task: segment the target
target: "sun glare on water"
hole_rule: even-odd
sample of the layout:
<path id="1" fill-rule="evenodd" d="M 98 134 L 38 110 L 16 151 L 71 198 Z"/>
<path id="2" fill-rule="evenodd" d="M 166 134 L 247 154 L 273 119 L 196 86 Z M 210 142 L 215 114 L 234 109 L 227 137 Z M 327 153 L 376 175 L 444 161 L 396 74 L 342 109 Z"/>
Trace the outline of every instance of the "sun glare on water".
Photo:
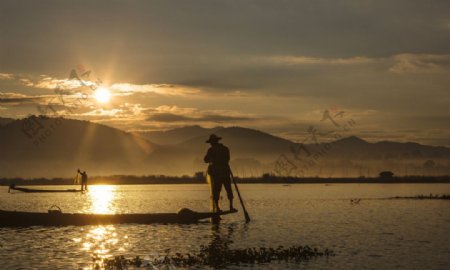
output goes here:
<path id="1" fill-rule="evenodd" d="M 77 238 L 73 238 L 73 242 L 81 244 L 81 250 L 91 254 L 95 262 L 100 264 L 107 258 L 111 258 L 114 252 L 124 252 L 129 244 L 127 235 L 119 235 L 114 225 L 100 225 L 98 226 L 92 226 L 87 230 L 87 234 L 83 237 Z M 118 211 L 115 206 L 115 202 L 117 194 L 117 190 L 115 186 L 107 185 L 90 185 L 86 195 L 88 195 L 87 200 L 89 206 L 86 210 L 87 213 L 102 214 L 114 214 Z M 84 269 L 95 269 L 90 267 L 89 267 Z"/>
<path id="2" fill-rule="evenodd" d="M 98 102 L 104 104 L 102 103 L 106 103 L 110 101 L 111 95 L 110 91 L 106 88 L 101 87 L 101 88 L 96 89 L 94 93 L 94 97 L 97 101 Z"/>
<path id="3" fill-rule="evenodd" d="M 116 194 L 116 187 L 108 185 L 91 185 L 88 190 L 88 198 L 90 201 L 91 208 L 90 206 L 89 212 L 97 214 L 113 214 L 117 210 L 114 206 L 114 202 Z"/>

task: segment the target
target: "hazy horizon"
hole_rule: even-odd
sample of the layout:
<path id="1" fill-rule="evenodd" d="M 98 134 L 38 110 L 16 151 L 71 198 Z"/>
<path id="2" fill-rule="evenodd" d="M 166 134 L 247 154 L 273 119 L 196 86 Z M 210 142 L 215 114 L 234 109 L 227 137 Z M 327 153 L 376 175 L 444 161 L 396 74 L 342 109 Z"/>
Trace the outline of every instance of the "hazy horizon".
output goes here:
<path id="1" fill-rule="evenodd" d="M 108 123 L 104 123 L 100 121 L 80 119 L 75 117 L 71 118 L 69 114 L 64 116 L 57 116 L 67 120 L 76 120 L 87 121 L 91 123 L 104 125 L 105 126 L 120 130 L 133 134 L 163 134 L 167 132 L 172 132 L 174 131 L 192 128 L 198 128 L 208 130 L 215 130 L 225 128 L 244 128 L 256 130 L 291 141 L 294 143 L 300 143 L 304 141 L 297 141 L 298 137 L 293 138 L 284 134 L 273 133 L 264 129 L 260 129 L 248 127 L 241 125 L 221 125 L 219 124 L 211 126 L 199 124 L 189 124 L 172 127 L 165 127 L 160 129 L 144 130 L 127 130 L 120 126 L 118 126 Z M 370 143 L 385 142 L 412 143 L 417 143 L 422 145 L 435 146 L 440 146 L 450 148 L 450 145 L 437 145 L 421 143 L 416 141 L 408 140 L 401 140 L 378 138 L 365 138 L 364 135 L 354 135 L 351 131 L 341 137 L 330 141 L 331 137 L 323 138 L 323 140 L 318 143 L 324 143 L 332 141 L 336 141 L 348 138 L 355 137 Z M 6 120 L 11 120 L 11 121 L 27 119 L 34 116 L 39 117 L 57 118 L 56 116 L 49 114 L 42 115 L 38 114 L 34 115 L 30 114 L 21 118 L 3 118 Z M 312 142 L 310 137 L 309 139 L 307 129 L 302 135 L 304 140 Z M 158 142 L 150 140 L 147 138 L 151 143 L 158 143 Z M 10 123 L 10 121 L 7 121 L 3 125 Z M 0 128 L 2 125 L 0 122 Z M 190 138 L 186 138 L 188 141 Z"/>
<path id="2" fill-rule="evenodd" d="M 291 141 L 254 129 L 238 127 L 207 129 L 196 126 L 160 132 L 129 133 L 106 125 L 83 120 L 55 118 L 51 117 L 31 117 L 14 121 L 0 128 L 0 146 L 3 154 L 0 158 L 0 176 L 33 178 L 40 177 L 71 177 L 75 168 L 81 167 L 89 171 L 90 175 L 192 175 L 205 170 L 206 166 L 203 158 L 209 146 L 205 142 L 212 132 L 219 135 L 231 152 L 230 164 L 236 176 L 246 177 L 250 176 L 257 177 L 267 174 L 279 176 L 312 177 L 377 177 L 381 171 L 391 171 L 397 176 L 429 176 L 450 175 L 450 148 L 423 145 L 416 143 L 401 143 L 389 141 L 375 142 L 368 142 L 352 135 L 350 123 L 348 131 L 341 127 L 329 135 L 310 130 L 307 139 L 299 143 Z"/>

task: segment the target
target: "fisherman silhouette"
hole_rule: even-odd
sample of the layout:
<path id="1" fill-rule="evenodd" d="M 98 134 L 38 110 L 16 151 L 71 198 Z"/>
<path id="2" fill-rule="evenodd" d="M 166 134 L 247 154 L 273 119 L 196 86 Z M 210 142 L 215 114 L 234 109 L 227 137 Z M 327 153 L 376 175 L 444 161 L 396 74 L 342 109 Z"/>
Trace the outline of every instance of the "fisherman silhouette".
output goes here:
<path id="1" fill-rule="evenodd" d="M 86 171 L 82 172 L 81 172 L 79 168 L 77 172 L 81 175 L 81 188 L 82 192 L 83 190 L 87 190 L 87 186 L 88 178 Z"/>
<path id="2" fill-rule="evenodd" d="M 227 196 L 229 201 L 230 211 L 236 211 L 233 206 L 233 194 L 231 184 L 231 180 L 230 175 L 231 173 L 229 165 L 230 155 L 229 149 L 224 145 L 219 142 L 222 138 L 212 134 L 206 142 L 211 144 L 211 146 L 208 150 L 206 155 L 204 158 L 204 163 L 209 163 L 208 170 L 208 174 L 211 180 L 211 186 L 213 201 L 213 211 L 220 212 L 219 202 L 220 194 L 223 185 L 227 193 Z"/>

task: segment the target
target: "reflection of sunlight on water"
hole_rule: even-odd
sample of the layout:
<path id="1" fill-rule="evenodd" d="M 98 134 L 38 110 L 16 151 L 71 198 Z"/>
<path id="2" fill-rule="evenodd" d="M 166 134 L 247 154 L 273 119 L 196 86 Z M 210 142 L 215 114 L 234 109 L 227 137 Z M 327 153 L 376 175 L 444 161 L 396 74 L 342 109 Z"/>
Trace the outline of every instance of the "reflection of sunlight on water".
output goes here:
<path id="1" fill-rule="evenodd" d="M 115 199 L 116 187 L 107 185 L 98 185 L 94 186 L 90 186 L 89 189 L 88 194 L 91 204 L 90 212 L 98 214 L 111 214 L 115 213 L 115 209 L 112 203 Z"/>
<path id="2" fill-rule="evenodd" d="M 119 237 L 114 226 L 112 225 L 107 226 L 96 226 L 89 230 L 84 239 L 78 238 L 74 238 L 73 241 L 77 243 L 81 243 L 81 250 L 87 252 L 91 254 L 94 262 L 99 263 L 103 262 L 107 258 L 113 257 L 112 253 L 116 251 L 124 252 L 127 244 L 128 236 Z"/>
<path id="3" fill-rule="evenodd" d="M 128 244 L 128 236 L 119 237 L 114 226 L 112 225 L 108 225 L 106 226 L 97 226 L 91 227 L 87 234 L 82 238 L 75 238 L 71 239 L 76 243 L 79 243 L 81 247 L 79 248 L 83 251 L 91 254 L 94 263 L 101 263 L 107 258 L 113 257 L 114 252 L 118 251 L 123 252 Z M 97 214 L 113 214 L 117 212 L 117 209 L 114 204 L 117 199 L 116 188 L 115 186 L 105 185 L 96 185 L 94 186 L 89 186 L 89 189 L 87 193 L 88 196 L 86 212 Z M 92 269 L 91 267 L 84 269 Z"/>

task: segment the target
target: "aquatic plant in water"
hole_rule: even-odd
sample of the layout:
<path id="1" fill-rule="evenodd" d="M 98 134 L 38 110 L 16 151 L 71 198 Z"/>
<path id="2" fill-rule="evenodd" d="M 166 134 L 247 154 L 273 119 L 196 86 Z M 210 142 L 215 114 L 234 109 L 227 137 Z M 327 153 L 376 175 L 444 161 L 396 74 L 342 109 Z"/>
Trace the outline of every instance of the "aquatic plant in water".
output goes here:
<path id="1" fill-rule="evenodd" d="M 263 247 L 257 248 L 229 249 L 227 242 L 217 245 L 201 246 L 199 252 L 195 254 L 183 254 L 179 253 L 171 254 L 169 249 L 163 258 L 156 258 L 152 261 L 145 261 L 138 256 L 132 259 L 127 259 L 123 256 L 117 256 L 113 259 L 105 259 L 102 264 L 96 263 L 93 269 L 120 270 L 130 267 L 148 267 L 152 269 L 164 266 L 181 267 L 206 266 L 215 267 L 223 267 L 227 265 L 251 265 L 268 263 L 276 261 L 295 262 L 303 262 L 314 258 L 334 256 L 334 251 L 327 249 L 321 251 L 316 248 L 312 248 L 308 246 L 292 246 L 286 248 L 282 246 L 275 248 L 267 248 Z"/>

